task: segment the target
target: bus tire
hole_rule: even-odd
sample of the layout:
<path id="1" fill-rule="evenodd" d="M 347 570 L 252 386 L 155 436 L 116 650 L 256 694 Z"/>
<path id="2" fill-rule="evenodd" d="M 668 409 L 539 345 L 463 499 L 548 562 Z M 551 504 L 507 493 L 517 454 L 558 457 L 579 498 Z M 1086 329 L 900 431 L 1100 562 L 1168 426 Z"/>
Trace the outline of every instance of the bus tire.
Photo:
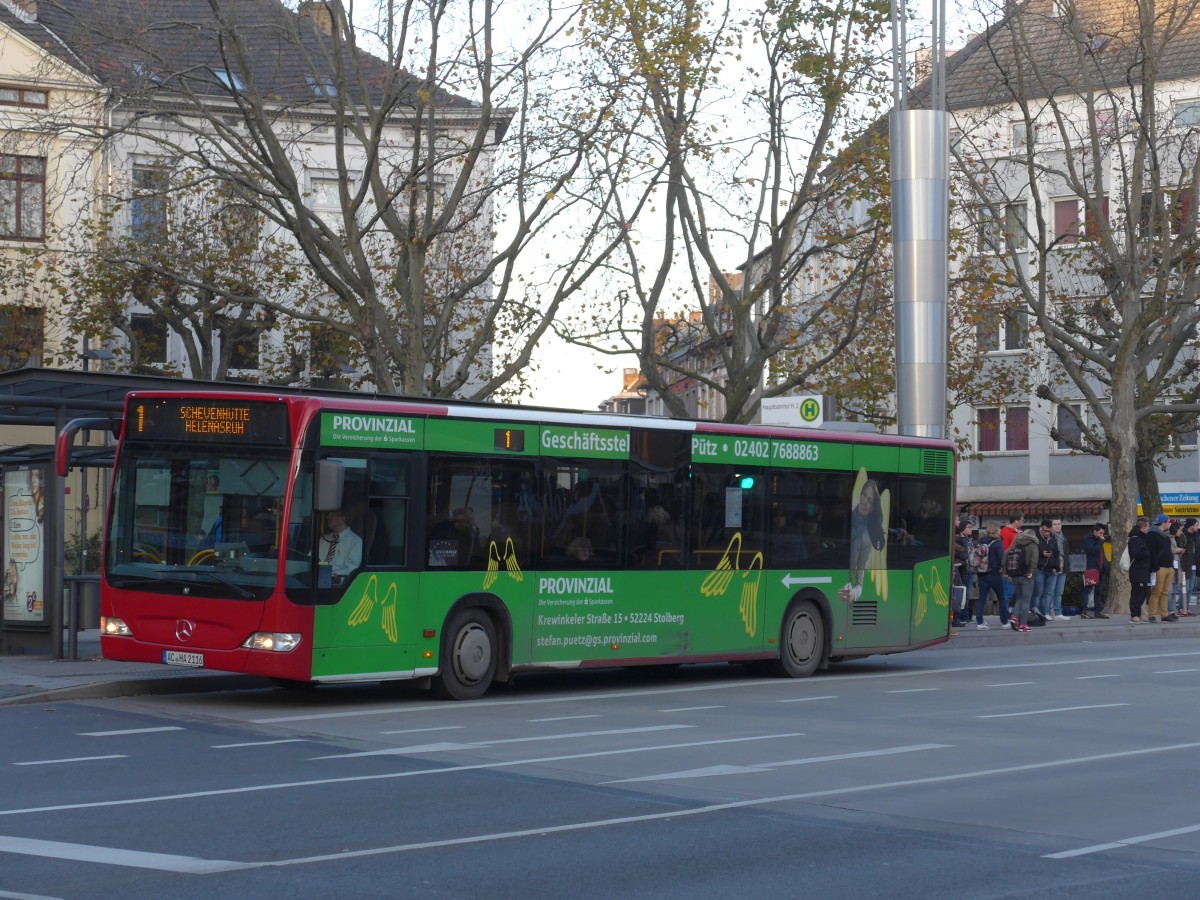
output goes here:
<path id="1" fill-rule="evenodd" d="M 820 665 L 824 651 L 825 639 L 824 621 L 815 604 L 809 600 L 801 600 L 789 606 L 782 620 L 779 639 L 780 657 L 770 663 L 771 673 L 779 677 L 801 678 L 811 676 Z"/>
<path id="2" fill-rule="evenodd" d="M 478 608 L 468 608 L 457 613 L 444 630 L 444 641 L 438 675 L 434 683 L 436 693 L 445 700 L 468 700 L 480 698 L 491 685 L 496 673 L 498 648 L 494 624 L 486 612 Z"/>

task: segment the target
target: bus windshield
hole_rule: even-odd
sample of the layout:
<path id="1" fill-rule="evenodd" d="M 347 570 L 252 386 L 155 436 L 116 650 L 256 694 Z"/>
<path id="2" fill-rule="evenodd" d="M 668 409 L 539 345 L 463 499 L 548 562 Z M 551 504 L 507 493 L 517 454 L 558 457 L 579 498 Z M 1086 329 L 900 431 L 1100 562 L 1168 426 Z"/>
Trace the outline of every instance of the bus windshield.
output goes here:
<path id="1" fill-rule="evenodd" d="M 105 563 L 107 577 L 114 586 L 135 590 L 241 599 L 265 599 L 275 584 L 280 559 L 282 498 L 288 482 L 289 461 L 287 449 L 261 446 L 130 444 L 126 445 L 115 474 L 110 528 Z"/>

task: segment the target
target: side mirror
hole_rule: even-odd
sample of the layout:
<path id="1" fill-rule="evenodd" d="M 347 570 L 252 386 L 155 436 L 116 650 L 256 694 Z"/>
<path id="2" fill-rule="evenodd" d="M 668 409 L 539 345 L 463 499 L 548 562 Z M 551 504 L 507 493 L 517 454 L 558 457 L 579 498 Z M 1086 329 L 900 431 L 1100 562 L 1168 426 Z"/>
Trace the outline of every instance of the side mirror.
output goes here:
<path id="1" fill-rule="evenodd" d="M 317 461 L 316 466 L 313 509 L 318 512 L 325 512 L 339 509 L 342 504 L 344 481 L 344 466 L 340 461 L 326 459 Z"/>

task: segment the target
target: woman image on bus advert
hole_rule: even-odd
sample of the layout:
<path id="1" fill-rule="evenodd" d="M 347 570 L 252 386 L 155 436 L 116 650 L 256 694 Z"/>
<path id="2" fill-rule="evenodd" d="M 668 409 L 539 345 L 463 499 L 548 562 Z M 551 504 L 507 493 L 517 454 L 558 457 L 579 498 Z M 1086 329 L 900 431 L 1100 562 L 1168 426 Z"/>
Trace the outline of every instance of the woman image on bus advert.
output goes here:
<path id="1" fill-rule="evenodd" d="M 851 604 L 861 596 L 866 571 L 870 565 L 872 552 L 884 550 L 886 543 L 886 537 L 883 527 L 883 500 L 877 482 L 872 479 L 864 479 L 851 514 L 850 566 L 850 582 L 841 589 L 838 597 Z"/>

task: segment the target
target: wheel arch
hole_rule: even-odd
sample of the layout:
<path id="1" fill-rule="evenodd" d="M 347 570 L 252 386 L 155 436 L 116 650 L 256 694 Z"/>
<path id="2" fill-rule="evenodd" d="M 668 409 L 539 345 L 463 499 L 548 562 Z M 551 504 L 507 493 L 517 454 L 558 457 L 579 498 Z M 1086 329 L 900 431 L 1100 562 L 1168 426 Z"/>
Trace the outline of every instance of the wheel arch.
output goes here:
<path id="1" fill-rule="evenodd" d="M 824 627 L 824 638 L 821 659 L 818 668 L 823 671 L 828 668 L 832 656 L 833 628 L 833 612 L 827 596 L 822 592 L 814 588 L 808 587 L 796 591 L 786 605 L 780 618 L 780 624 L 784 621 L 794 606 L 800 602 L 809 601 L 813 603 L 821 616 Z"/>
<path id="2" fill-rule="evenodd" d="M 441 628 L 443 635 L 449 622 L 462 611 L 468 609 L 480 609 L 486 612 L 494 624 L 497 640 L 495 681 L 506 681 L 511 677 L 513 639 L 511 614 L 505 603 L 496 595 L 484 592 L 474 592 L 462 596 L 446 611 Z M 439 668 L 443 662 L 439 658 Z"/>

